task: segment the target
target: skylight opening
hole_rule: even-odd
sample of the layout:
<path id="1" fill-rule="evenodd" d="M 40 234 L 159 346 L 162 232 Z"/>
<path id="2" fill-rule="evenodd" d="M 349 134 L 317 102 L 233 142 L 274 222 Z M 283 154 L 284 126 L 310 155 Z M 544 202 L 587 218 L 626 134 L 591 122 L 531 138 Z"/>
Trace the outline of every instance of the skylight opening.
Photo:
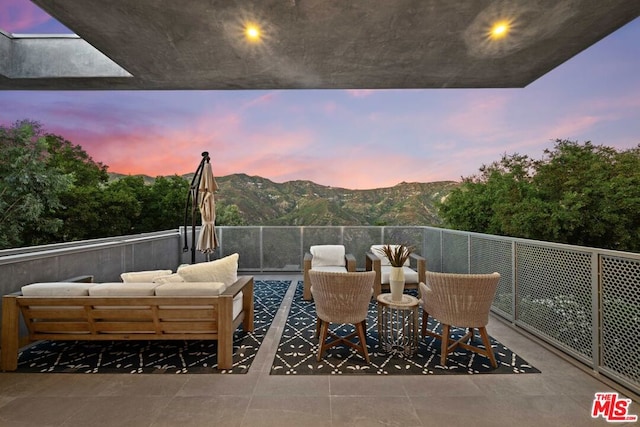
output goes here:
<path id="1" fill-rule="evenodd" d="M 6 33 L 13 35 L 74 35 L 74 32 L 70 30 L 45 12 L 29 0 L 13 0 L 10 2 L 0 2 L 0 28 Z"/>

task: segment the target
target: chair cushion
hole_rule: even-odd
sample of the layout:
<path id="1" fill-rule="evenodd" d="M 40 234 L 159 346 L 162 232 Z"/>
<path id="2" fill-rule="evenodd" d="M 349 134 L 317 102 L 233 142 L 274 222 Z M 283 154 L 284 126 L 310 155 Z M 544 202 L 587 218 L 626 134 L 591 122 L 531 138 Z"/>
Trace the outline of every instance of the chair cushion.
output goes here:
<path id="1" fill-rule="evenodd" d="M 173 272 L 170 270 L 148 270 L 150 271 L 126 272 L 121 274 L 120 276 L 123 282 L 126 283 L 143 282 L 148 283 L 153 282 L 156 277 L 169 275 Z"/>
<path id="2" fill-rule="evenodd" d="M 150 283 L 135 282 L 131 283 L 103 283 L 95 285 L 89 289 L 89 296 L 154 296 L 155 294 L 154 290 L 159 285 L 156 283 Z"/>
<path id="3" fill-rule="evenodd" d="M 409 267 L 403 266 L 404 275 L 405 279 L 405 283 L 418 283 L 419 278 L 418 273 Z M 389 278 L 391 271 L 392 267 L 389 265 L 381 265 L 381 284 L 389 284 Z"/>
<path id="4" fill-rule="evenodd" d="M 310 252 L 312 256 L 312 268 L 327 266 L 338 266 L 342 267 L 346 265 L 345 256 L 345 247 L 342 245 L 316 245 L 310 247 Z"/>
<path id="5" fill-rule="evenodd" d="M 237 279 L 237 274 L 239 254 L 235 253 L 226 257 L 213 261 L 183 266 L 178 267 L 177 273 L 183 278 L 185 282 L 221 282 L 228 286 L 232 285 Z"/>
<path id="6" fill-rule="evenodd" d="M 319 267 L 312 267 L 312 270 L 316 271 L 333 272 L 347 272 L 347 271 L 346 267 L 334 266 L 321 266 Z"/>
<path id="7" fill-rule="evenodd" d="M 370 250 L 375 256 L 379 257 L 381 262 L 381 266 L 391 266 L 391 263 L 382 250 L 386 245 L 372 245 L 370 249 Z M 409 267 L 410 263 L 409 260 L 408 258 L 404 265 Z M 401 245 L 388 245 L 391 246 L 393 250 L 394 249 Z"/>
<path id="8" fill-rule="evenodd" d="M 24 296 L 89 296 L 89 288 L 96 286 L 96 283 L 57 282 L 42 282 L 40 283 L 35 283 L 23 286 L 21 289 Z"/>
<path id="9" fill-rule="evenodd" d="M 155 289 L 155 295 L 160 296 L 219 296 L 227 287 L 223 282 L 187 282 L 179 283 L 173 282 L 175 283 L 169 283 L 158 285 Z"/>

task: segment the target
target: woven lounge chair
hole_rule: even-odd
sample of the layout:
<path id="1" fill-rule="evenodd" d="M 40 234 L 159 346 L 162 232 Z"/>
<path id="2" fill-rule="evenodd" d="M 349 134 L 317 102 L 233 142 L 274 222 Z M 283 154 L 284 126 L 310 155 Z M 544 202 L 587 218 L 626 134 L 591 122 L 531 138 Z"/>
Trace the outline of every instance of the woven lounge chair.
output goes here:
<path id="1" fill-rule="evenodd" d="M 306 253 L 304 257 L 303 274 L 304 281 L 303 284 L 303 300 L 312 300 L 311 287 L 311 283 L 309 277 L 309 273 L 312 269 L 317 271 L 340 272 L 355 272 L 356 268 L 356 258 L 351 254 L 346 253 L 344 245 L 315 245 L 310 247 L 310 251 Z"/>
<path id="2" fill-rule="evenodd" d="M 309 274 L 312 286 L 311 290 L 313 295 L 317 314 L 317 321 L 316 336 L 320 336 L 320 342 L 317 360 L 320 361 L 325 350 L 340 344 L 344 344 L 362 352 L 366 362 L 370 363 L 366 342 L 366 321 L 368 309 L 371 298 L 375 276 L 375 272 L 326 272 L 311 270 Z M 346 324 L 355 324 L 355 332 L 341 337 L 330 331 L 329 327 L 331 323 Z M 357 335 L 359 339 L 358 345 L 350 340 Z M 333 337 L 332 341 L 327 342 L 327 336 Z"/>
<path id="3" fill-rule="evenodd" d="M 428 335 L 438 337 L 441 341 L 441 364 L 445 367 L 447 355 L 457 347 L 461 347 L 487 357 L 492 367 L 496 368 L 497 364 L 486 328 L 490 308 L 494 298 L 500 277 L 499 273 L 485 274 L 458 274 L 430 272 L 426 271 L 426 283 L 420 283 L 420 304 L 423 310 L 422 325 L 421 331 L 423 336 Z M 442 326 L 442 335 L 426 329 L 429 315 L 441 322 Z M 452 326 L 468 328 L 468 332 L 461 339 L 453 340 L 450 336 L 450 330 Z M 472 345 L 475 329 L 478 329 L 484 348 Z"/>

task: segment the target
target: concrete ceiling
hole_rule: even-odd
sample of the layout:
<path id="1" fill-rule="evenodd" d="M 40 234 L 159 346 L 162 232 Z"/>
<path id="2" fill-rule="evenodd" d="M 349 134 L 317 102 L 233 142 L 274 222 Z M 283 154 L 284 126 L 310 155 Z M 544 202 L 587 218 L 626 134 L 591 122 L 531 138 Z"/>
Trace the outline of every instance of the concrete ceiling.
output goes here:
<path id="1" fill-rule="evenodd" d="M 523 87 L 527 85 L 640 15 L 640 0 L 471 0 L 226 0 L 34 0 L 32 1 L 79 36 L 29 37 L 0 33 L 0 90 L 48 90 L 275 89 L 482 88 Z M 509 20 L 511 29 L 505 37 L 494 40 L 486 35 L 496 20 Z M 243 33 L 247 22 L 259 24 L 263 36 L 259 43 L 248 43 Z"/>

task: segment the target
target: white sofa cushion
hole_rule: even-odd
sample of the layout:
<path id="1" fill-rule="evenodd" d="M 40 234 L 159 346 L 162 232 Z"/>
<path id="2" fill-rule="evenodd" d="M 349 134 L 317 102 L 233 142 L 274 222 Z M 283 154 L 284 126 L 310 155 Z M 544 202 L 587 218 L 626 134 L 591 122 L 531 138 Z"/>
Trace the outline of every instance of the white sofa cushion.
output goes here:
<path id="1" fill-rule="evenodd" d="M 382 250 L 386 245 L 372 245 L 370 249 L 370 250 L 375 256 L 379 257 L 381 262 L 381 266 L 391 266 L 391 264 L 388 258 L 384 253 Z M 408 258 L 407 260 L 404 264 L 405 266 L 409 266 L 410 262 Z M 394 249 L 401 245 L 388 245 L 390 246 Z"/>
<path id="2" fill-rule="evenodd" d="M 160 296 L 219 296 L 227 287 L 225 283 L 219 282 L 175 282 L 173 283 L 160 284 L 155 289 L 155 295 Z"/>
<path id="3" fill-rule="evenodd" d="M 155 296 L 155 287 L 160 286 L 156 283 L 147 283 L 135 282 L 133 283 L 102 283 L 92 287 L 89 290 L 89 295 L 92 296 Z"/>
<path id="4" fill-rule="evenodd" d="M 151 270 L 147 271 L 126 272 L 119 275 L 124 283 L 143 282 L 150 283 L 148 282 L 153 282 L 155 278 L 172 274 L 172 270 Z"/>
<path id="5" fill-rule="evenodd" d="M 345 256 L 345 247 L 342 245 L 316 245 L 310 247 L 310 252 L 312 256 L 311 264 L 312 270 L 317 267 L 336 266 L 344 267 L 346 265 Z"/>
<path id="6" fill-rule="evenodd" d="M 405 283 L 418 283 L 418 272 L 406 266 L 402 266 L 405 280 Z M 389 284 L 389 278 L 391 271 L 393 267 L 389 265 L 390 266 L 381 266 L 381 284 Z"/>
<path id="7" fill-rule="evenodd" d="M 237 281 L 237 272 L 239 255 L 236 253 L 226 257 L 213 261 L 183 266 L 178 267 L 177 273 L 183 278 L 185 282 L 223 282 L 227 287 Z"/>
<path id="8" fill-rule="evenodd" d="M 175 273 L 168 275 L 164 276 L 160 276 L 153 279 L 153 282 L 158 284 L 171 283 L 181 282 L 185 282 L 184 278 L 177 273 Z"/>
<path id="9" fill-rule="evenodd" d="M 94 283 L 58 282 L 41 282 L 39 283 L 35 283 L 23 286 L 21 289 L 24 296 L 89 296 L 89 288 L 97 285 Z"/>

